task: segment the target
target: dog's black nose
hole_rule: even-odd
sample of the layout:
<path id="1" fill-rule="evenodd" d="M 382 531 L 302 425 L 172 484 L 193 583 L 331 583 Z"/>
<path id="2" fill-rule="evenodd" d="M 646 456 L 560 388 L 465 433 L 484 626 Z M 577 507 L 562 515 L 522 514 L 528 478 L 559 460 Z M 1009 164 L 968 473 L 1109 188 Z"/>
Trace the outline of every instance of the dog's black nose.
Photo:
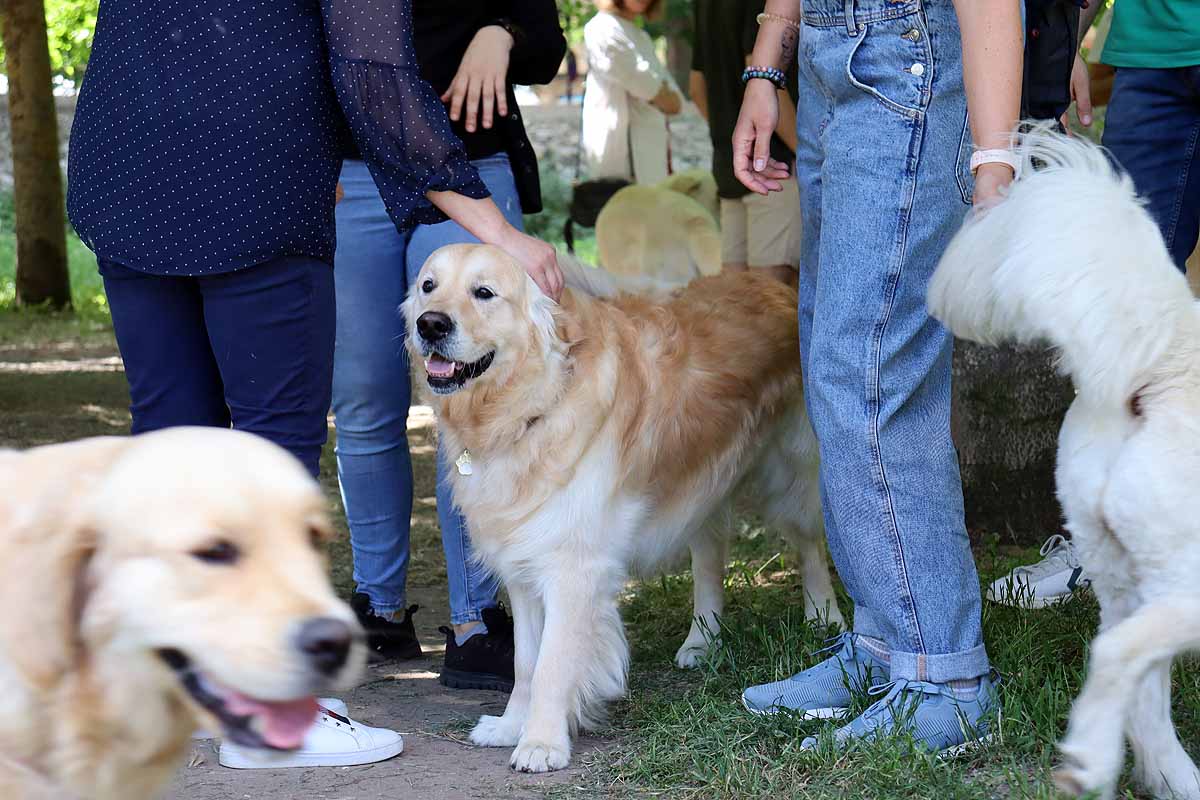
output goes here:
<path id="1" fill-rule="evenodd" d="M 417 330 L 426 341 L 434 342 L 446 338 L 454 329 L 454 323 L 448 315 L 440 312 L 429 311 L 422 314 L 417 320 Z"/>
<path id="2" fill-rule="evenodd" d="M 298 647 L 306 656 L 313 667 L 323 675 L 331 676 L 341 669 L 349 655 L 355 632 L 348 623 L 332 618 L 317 618 L 305 622 L 300 629 L 297 638 Z"/>

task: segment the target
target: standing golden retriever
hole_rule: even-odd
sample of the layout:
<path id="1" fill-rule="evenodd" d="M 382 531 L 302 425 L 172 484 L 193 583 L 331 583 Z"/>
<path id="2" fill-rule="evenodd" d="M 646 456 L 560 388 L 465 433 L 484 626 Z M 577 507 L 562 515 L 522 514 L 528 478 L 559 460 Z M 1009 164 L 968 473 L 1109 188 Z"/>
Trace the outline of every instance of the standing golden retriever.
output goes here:
<path id="1" fill-rule="evenodd" d="M 313 695 L 351 682 L 366 658 L 353 612 L 332 594 L 321 553 L 328 529 L 323 497 L 316 484 L 289 454 L 253 435 L 218 429 L 178 428 L 131 438 L 102 438 L 0 454 L 0 558 L 7 570 L 0 587 L 0 696 L 7 702 L 0 720 L 0 797 L 124 800 L 153 797 L 177 767 L 198 724 L 220 729 L 226 739 L 249 746 L 287 750 L 299 746 L 318 709 Z"/>
<path id="2" fill-rule="evenodd" d="M 595 722 L 604 702 L 624 693 L 628 653 L 617 600 L 630 568 L 648 570 L 686 547 L 691 550 L 695 590 L 693 627 L 676 658 L 689 666 L 706 650 L 721 610 L 727 519 L 736 490 L 746 488 L 757 494 L 766 521 L 793 539 L 801 552 L 808 614 L 841 623 L 825 561 L 817 476 L 818 450 L 802 404 L 795 292 L 778 281 L 751 273 L 701 278 L 673 294 L 658 299 L 626 294 L 606 299 L 568 288 L 559 307 L 539 291 L 517 263 L 493 246 L 459 245 L 440 249 L 425 264 L 405 305 L 413 363 L 424 363 L 447 453 L 459 467 L 450 473 L 480 558 L 505 581 L 515 616 L 515 687 L 503 717 L 484 716 L 470 735 L 475 744 L 516 747 L 509 763 L 521 771 L 541 772 L 567 766 L 572 731 Z"/>

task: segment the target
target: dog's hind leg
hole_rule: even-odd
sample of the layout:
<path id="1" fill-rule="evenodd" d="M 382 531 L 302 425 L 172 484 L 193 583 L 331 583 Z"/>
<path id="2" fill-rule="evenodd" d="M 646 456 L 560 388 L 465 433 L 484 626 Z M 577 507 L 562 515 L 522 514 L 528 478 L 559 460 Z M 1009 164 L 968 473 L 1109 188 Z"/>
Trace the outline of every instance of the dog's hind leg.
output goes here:
<path id="1" fill-rule="evenodd" d="M 719 635 L 719 617 L 723 611 L 724 595 L 723 583 L 727 548 L 727 540 L 711 523 L 690 544 L 694 590 L 694 603 L 691 630 L 676 655 L 675 662 L 681 668 L 693 668 L 707 653 Z"/>
<path id="2" fill-rule="evenodd" d="M 1181 745 L 1171 719 L 1170 702 L 1170 683 L 1171 659 L 1165 659 L 1154 664 L 1144 678 L 1131 705 L 1126 731 L 1135 756 L 1134 781 L 1154 797 L 1193 800 L 1200 798 L 1200 773 Z"/>
<path id="3" fill-rule="evenodd" d="M 626 577 L 616 563 L 582 563 L 562 553 L 555 572 L 541 576 L 542 598 L 546 613 L 541 643 L 534 672 L 529 712 L 521 737 L 509 761 L 514 769 L 524 772 L 542 772 L 563 768 L 570 762 L 571 736 L 578 727 L 595 727 L 602 717 L 603 703 L 623 695 L 628 664 L 628 649 L 616 599 Z"/>
<path id="4" fill-rule="evenodd" d="M 469 738 L 475 745 L 495 747 L 510 747 L 516 745 L 528 716 L 534 670 L 537 661 L 545 614 L 541 601 L 528 587 L 514 584 L 507 587 L 512 606 L 514 625 L 514 687 L 502 716 L 486 715 L 480 717 Z"/>
<path id="5" fill-rule="evenodd" d="M 1055 781 L 1063 791 L 1076 795 L 1099 791 L 1104 798 L 1110 797 L 1123 762 L 1123 741 L 1131 706 L 1151 669 L 1158 664 L 1168 665 L 1177 652 L 1200 647 L 1200 599 L 1192 597 L 1172 597 L 1145 605 L 1097 637 L 1093 642 L 1087 680 L 1073 707 L 1066 735 L 1059 746 L 1065 762 L 1055 775 Z M 1173 787 L 1174 792 L 1189 792 L 1188 786 Z"/>
<path id="6" fill-rule="evenodd" d="M 809 480 L 800 479 L 794 485 L 795 494 L 777 500 L 772 509 L 772 523 L 783 535 L 799 559 L 804 593 L 806 619 L 825 624 L 831 624 L 844 629 L 846 624 L 838 606 L 827 559 L 818 480 L 814 476 Z"/>

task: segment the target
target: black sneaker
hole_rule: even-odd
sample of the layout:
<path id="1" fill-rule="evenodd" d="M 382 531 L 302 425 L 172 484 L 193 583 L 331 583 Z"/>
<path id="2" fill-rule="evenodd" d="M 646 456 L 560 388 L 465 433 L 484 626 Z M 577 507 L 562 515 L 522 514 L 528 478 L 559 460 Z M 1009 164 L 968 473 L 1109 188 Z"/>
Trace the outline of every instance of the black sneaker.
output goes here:
<path id="1" fill-rule="evenodd" d="M 403 619 L 397 622 L 376 615 L 372 609 L 369 597 L 363 593 L 355 593 L 351 600 L 351 605 L 367 634 L 367 642 L 370 653 L 370 663 L 379 663 L 390 659 L 407 660 L 418 658 L 423 654 L 414 629 L 412 617 L 420 606 L 414 605 L 407 609 Z"/>
<path id="2" fill-rule="evenodd" d="M 439 629 L 446 637 L 446 651 L 444 665 L 439 680 L 446 687 L 460 689 L 480 689 L 511 692 L 514 684 L 514 654 L 513 621 L 501 607 L 483 609 L 482 616 L 487 632 L 474 635 L 461 646 L 456 643 L 454 631 L 442 625 Z"/>

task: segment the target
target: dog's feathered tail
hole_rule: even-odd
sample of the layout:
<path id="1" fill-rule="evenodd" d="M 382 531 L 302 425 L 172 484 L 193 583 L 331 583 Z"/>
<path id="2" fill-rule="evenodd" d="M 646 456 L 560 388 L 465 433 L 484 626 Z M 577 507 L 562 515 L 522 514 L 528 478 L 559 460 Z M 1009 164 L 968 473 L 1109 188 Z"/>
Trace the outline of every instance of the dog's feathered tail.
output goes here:
<path id="1" fill-rule="evenodd" d="M 613 274 L 599 267 L 593 267 L 586 265 L 572 255 L 560 251 L 557 258 L 559 266 L 563 273 L 566 286 L 579 290 L 599 298 L 612 298 L 620 294 L 626 293 L 654 297 L 664 296 L 685 285 L 682 281 L 676 282 L 645 276 L 630 276 Z"/>
<path id="2" fill-rule="evenodd" d="M 1089 143 L 1052 132 L 1040 125 L 1021 137 L 1017 148 L 1022 164 L 1006 198 L 993 208 L 970 218 L 948 247 L 932 279 L 928 294 L 930 311 L 960 337 L 984 343 L 1047 341 L 1059 351 L 1062 369 L 1072 377 L 1081 395 L 1098 404 L 1124 404 L 1166 367 L 1166 354 L 1192 350 L 1198 327 L 1190 288 L 1171 260 L 1158 229 L 1136 195 L 1130 178 L 1115 170 L 1103 150 Z"/>

